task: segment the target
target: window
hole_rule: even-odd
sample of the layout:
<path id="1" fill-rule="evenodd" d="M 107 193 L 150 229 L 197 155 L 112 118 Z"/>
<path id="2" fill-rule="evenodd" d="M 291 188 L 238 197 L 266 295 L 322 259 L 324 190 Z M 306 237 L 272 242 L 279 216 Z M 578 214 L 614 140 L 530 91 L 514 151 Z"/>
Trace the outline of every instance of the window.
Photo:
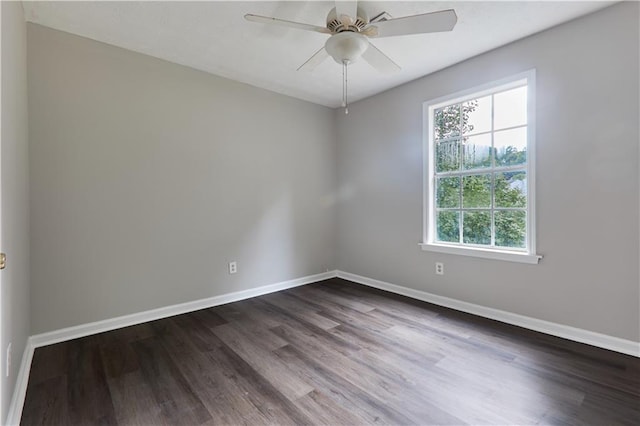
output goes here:
<path id="1" fill-rule="evenodd" d="M 425 216 L 423 249 L 433 251 L 531 263 L 537 263 L 540 257 L 535 254 L 534 164 L 533 151 L 534 135 L 533 102 L 535 70 L 524 74 L 425 103 Z"/>

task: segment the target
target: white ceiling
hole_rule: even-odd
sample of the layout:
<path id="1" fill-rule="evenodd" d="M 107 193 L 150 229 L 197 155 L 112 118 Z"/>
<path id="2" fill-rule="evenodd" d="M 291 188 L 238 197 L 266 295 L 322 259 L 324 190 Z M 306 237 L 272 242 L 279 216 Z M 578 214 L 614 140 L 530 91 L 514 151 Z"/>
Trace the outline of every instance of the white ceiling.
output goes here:
<path id="1" fill-rule="evenodd" d="M 295 1 L 169 2 L 164 1 L 126 2 L 103 1 L 81 2 L 47 2 L 24 2 L 25 17 L 29 21 L 152 56 L 311 102 L 332 107 L 340 106 L 342 90 L 342 71 L 340 66 L 331 60 L 327 60 L 312 72 L 296 72 L 297 68 L 323 45 L 327 35 L 254 23 L 243 20 L 244 14 L 251 13 L 324 26 L 327 14 L 334 5 L 333 1 Z M 393 18 L 453 8 L 458 16 L 458 23 L 452 32 L 373 39 L 373 43 L 402 67 L 402 71 L 392 75 L 381 74 L 362 61 L 349 66 L 349 97 L 351 101 L 362 99 L 487 51 L 577 17 L 611 5 L 611 2 L 576 1 L 566 2 L 522 2 L 449 1 L 445 2 L 361 1 L 360 5 L 371 17 L 386 10 Z"/>

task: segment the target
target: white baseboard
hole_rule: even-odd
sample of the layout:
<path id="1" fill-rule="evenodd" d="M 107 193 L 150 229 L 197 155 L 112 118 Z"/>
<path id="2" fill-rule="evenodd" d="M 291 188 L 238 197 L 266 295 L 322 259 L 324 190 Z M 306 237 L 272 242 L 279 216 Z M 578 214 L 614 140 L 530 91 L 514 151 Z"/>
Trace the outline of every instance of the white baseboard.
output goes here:
<path id="1" fill-rule="evenodd" d="M 27 340 L 23 354 L 11 401 L 9 407 L 6 424 L 10 426 L 19 425 L 21 419 L 22 411 L 26 394 L 30 369 L 34 351 L 34 347 L 30 336 Z"/>
<path id="2" fill-rule="evenodd" d="M 31 336 L 32 343 L 35 348 L 99 333 L 181 314 L 195 311 L 250 298 L 331 278 L 338 276 L 336 271 L 329 271 L 323 273 L 312 275 L 268 285 L 207 298 L 136 313 L 66 328 Z"/>
<path id="3" fill-rule="evenodd" d="M 453 309 L 525 328 L 574 341 L 634 356 L 640 357 L 640 342 L 637 342 L 573 327 L 521 315 L 433 294 L 419 290 L 409 288 L 342 271 L 337 271 L 337 277 L 361 284 Z"/>

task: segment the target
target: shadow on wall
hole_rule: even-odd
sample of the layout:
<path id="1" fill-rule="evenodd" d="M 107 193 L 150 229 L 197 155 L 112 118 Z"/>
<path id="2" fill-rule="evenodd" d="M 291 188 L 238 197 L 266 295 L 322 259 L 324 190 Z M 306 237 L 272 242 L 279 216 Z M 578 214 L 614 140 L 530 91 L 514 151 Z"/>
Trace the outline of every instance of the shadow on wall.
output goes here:
<path id="1" fill-rule="evenodd" d="M 294 219 L 295 213 L 290 190 L 285 190 L 278 196 L 274 197 L 270 204 L 264 208 L 264 212 L 256 221 L 253 227 L 248 230 L 244 237 L 239 243 L 239 259 L 253 259 L 251 267 L 242 277 L 243 281 L 249 283 L 257 282 L 262 283 L 276 282 L 284 277 L 295 277 L 296 270 L 298 265 Z M 238 268 L 243 268 L 241 261 Z"/>

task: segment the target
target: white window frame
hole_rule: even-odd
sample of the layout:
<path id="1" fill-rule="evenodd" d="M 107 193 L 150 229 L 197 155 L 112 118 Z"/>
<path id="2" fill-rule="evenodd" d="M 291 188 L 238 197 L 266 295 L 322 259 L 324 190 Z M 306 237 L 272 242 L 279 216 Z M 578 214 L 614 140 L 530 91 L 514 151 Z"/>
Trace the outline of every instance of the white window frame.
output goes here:
<path id="1" fill-rule="evenodd" d="M 512 76 L 431 100 L 423 103 L 424 180 L 423 195 L 423 241 L 420 245 L 423 250 L 444 253 L 533 264 L 537 264 L 542 257 L 536 253 L 535 178 L 535 69 Z M 525 249 L 512 249 L 441 242 L 435 240 L 435 178 L 434 155 L 435 150 L 433 122 L 432 118 L 435 110 L 444 106 L 459 103 L 515 88 L 527 85 L 527 163 L 526 167 L 527 179 L 527 236 Z"/>

